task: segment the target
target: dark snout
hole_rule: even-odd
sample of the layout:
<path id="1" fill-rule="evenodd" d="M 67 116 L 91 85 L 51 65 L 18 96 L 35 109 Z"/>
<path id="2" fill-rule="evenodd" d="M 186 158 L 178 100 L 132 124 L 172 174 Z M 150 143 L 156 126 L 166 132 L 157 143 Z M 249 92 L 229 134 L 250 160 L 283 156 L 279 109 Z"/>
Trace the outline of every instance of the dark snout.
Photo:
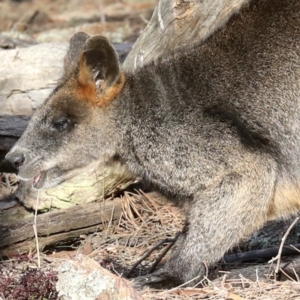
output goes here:
<path id="1" fill-rule="evenodd" d="M 5 157 L 5 158 L 12 166 L 17 172 L 19 178 L 26 181 L 31 179 L 35 177 L 34 176 L 38 175 L 40 171 L 38 166 L 37 159 L 33 160 L 31 158 L 29 151 L 25 148 L 21 147 L 20 145 L 16 144 L 9 152 Z"/>
<path id="2" fill-rule="evenodd" d="M 17 173 L 18 170 L 17 170 L 11 162 L 5 159 L 4 159 L 0 161 L 0 173 Z"/>
<path id="3" fill-rule="evenodd" d="M 15 150 L 12 149 L 5 157 L 5 159 L 0 165 L 0 171 L 4 172 L 8 172 L 17 173 L 20 167 L 24 164 L 25 160 L 25 153 L 21 151 Z M 4 169 L 3 171 L 1 170 Z"/>
<path id="4" fill-rule="evenodd" d="M 25 154 L 20 152 L 10 152 L 6 155 L 5 159 L 7 160 L 17 169 L 24 164 L 25 160 Z"/>

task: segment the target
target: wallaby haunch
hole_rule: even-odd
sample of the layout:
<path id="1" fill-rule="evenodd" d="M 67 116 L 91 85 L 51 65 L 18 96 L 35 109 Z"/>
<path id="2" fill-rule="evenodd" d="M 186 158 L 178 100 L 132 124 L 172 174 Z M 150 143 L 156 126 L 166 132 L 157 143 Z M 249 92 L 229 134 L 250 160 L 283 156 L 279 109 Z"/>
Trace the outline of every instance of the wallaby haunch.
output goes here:
<path id="1" fill-rule="evenodd" d="M 70 48 L 65 59 L 65 73 L 57 87 L 50 96 L 36 111 L 24 134 L 6 157 L 19 168 L 19 177 L 24 180 L 33 180 L 35 188 L 47 188 L 58 184 L 75 174 L 82 167 L 94 160 L 102 159 L 103 163 L 114 157 L 126 163 L 129 169 L 185 210 L 187 218 L 186 225 L 175 245 L 169 260 L 162 269 L 141 279 L 141 283 L 169 286 L 189 281 L 190 286 L 198 282 L 208 266 L 220 259 L 225 251 L 262 226 L 266 221 L 280 217 L 287 217 L 298 212 L 300 205 L 300 0 L 254 0 L 249 2 L 221 28 L 199 45 L 178 51 L 129 73 L 120 70 L 116 53 L 105 37 L 100 36 L 90 37 L 83 33 L 75 34 L 70 41 Z"/>

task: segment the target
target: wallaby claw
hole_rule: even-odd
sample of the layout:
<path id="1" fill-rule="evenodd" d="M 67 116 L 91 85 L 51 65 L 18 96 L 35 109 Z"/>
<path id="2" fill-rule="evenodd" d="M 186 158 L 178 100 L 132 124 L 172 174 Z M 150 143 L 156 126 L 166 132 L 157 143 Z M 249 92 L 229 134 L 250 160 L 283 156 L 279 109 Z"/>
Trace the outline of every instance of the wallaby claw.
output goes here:
<path id="1" fill-rule="evenodd" d="M 142 289 L 148 287 L 158 289 L 174 287 L 175 286 L 180 285 L 181 282 L 180 282 L 175 278 L 166 272 L 166 271 L 162 269 L 150 274 L 149 274 L 142 276 L 137 277 L 133 279 L 134 285 L 137 289 Z"/>

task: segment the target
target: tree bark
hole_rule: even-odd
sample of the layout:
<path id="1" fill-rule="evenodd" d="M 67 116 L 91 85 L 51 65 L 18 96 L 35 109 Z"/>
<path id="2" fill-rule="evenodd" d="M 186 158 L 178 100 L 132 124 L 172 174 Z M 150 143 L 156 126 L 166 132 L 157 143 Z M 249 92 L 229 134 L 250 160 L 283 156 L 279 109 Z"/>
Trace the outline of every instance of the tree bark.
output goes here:
<path id="1" fill-rule="evenodd" d="M 78 237 L 82 234 L 86 234 L 101 230 L 111 222 L 119 220 L 122 211 L 121 198 L 116 198 L 112 201 L 100 202 L 74 206 L 69 208 L 38 215 L 36 223 L 37 227 L 39 247 L 42 249 L 46 246 L 54 245 L 59 242 L 71 240 Z M 36 248 L 36 242 L 34 238 L 34 232 L 33 228 L 34 220 L 34 216 L 26 211 L 20 204 L 11 202 L 11 209 L 1 210 L 0 213 L 0 256 L 8 256 L 17 253 L 27 252 Z"/>
<path id="2" fill-rule="evenodd" d="M 52 91 L 56 85 L 58 80 L 62 74 L 63 66 L 63 58 L 67 49 L 67 44 L 63 43 L 50 43 L 46 44 L 41 44 L 19 49 L 0 51 L 0 59 L 1 63 L 0 70 L 0 99 L 1 115 L 25 115 L 30 116 L 33 112 L 47 97 Z"/>
<path id="3" fill-rule="evenodd" d="M 116 195 L 137 181 L 125 165 L 123 165 L 117 161 L 112 161 L 103 168 L 99 164 L 98 162 L 93 162 L 88 166 L 82 169 L 81 173 L 53 188 L 38 190 L 32 188 L 32 181 L 20 182 L 16 194 L 18 198 L 28 209 L 36 209 L 36 200 L 39 196 L 39 203 L 37 207 L 38 210 L 43 212 L 55 209 L 62 209 L 77 205 L 89 203 L 97 201 L 101 201 L 110 196 Z"/>
<path id="4" fill-rule="evenodd" d="M 0 115 L 0 172 L 8 172 L 12 170 L 12 167 L 3 163 L 2 160 L 4 159 L 5 155 L 16 142 L 24 131 L 28 124 L 30 117 L 28 116 L 3 115 L 2 115 Z"/>
<path id="5" fill-rule="evenodd" d="M 150 21 L 145 29 L 134 45 L 123 65 L 125 69 L 134 69 L 155 60 L 159 57 L 167 55 L 174 51 L 178 51 L 183 46 L 191 46 L 199 43 L 204 40 L 215 31 L 219 28 L 247 1 L 243 0 L 228 0 L 230 1 L 210 0 L 203 1 L 193 0 L 188 1 L 182 0 L 160 0 L 154 12 Z"/>

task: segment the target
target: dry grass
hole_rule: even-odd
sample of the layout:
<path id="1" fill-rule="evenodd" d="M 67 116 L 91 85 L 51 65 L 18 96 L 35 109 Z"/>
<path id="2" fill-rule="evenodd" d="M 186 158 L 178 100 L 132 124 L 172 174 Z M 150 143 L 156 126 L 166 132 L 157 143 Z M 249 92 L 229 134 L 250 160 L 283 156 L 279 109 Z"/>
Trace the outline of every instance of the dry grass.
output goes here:
<path id="1" fill-rule="evenodd" d="M 93 236 L 92 241 L 93 246 L 97 249 L 93 255 L 94 258 L 101 260 L 113 261 L 116 266 L 118 273 L 122 273 L 127 272 L 134 263 L 147 251 L 157 243 L 168 237 L 173 238 L 182 227 L 184 220 L 178 209 L 172 205 L 166 202 L 155 194 L 147 194 L 140 192 L 139 194 L 129 193 L 125 193 L 123 197 L 123 213 L 117 225 L 108 224 L 106 230 L 97 233 Z M 158 251 L 155 251 L 137 267 L 133 275 L 140 275 L 145 273 L 155 261 L 165 246 L 166 244 L 159 247 Z"/>
<path id="2" fill-rule="evenodd" d="M 62 248 L 58 246 L 43 253 L 41 259 L 41 269 L 37 270 L 37 257 L 35 253 L 17 256 L 0 264 L 0 298 L 6 299 L 56 299 L 56 294 L 52 291 L 55 287 L 56 273 L 61 262 L 67 259 L 71 259 L 79 252 L 91 257 L 113 272 L 121 275 L 126 273 L 142 255 L 158 242 L 168 237 L 174 237 L 183 224 L 184 219 L 179 210 L 156 195 L 141 193 L 125 193 L 123 197 L 123 213 L 116 225 L 108 222 L 105 230 L 97 232 L 89 236 L 81 237 L 81 241 Z M 269 276 L 259 277 L 256 273 L 256 268 L 251 266 L 247 268 L 238 270 L 242 275 L 236 275 L 236 278 L 230 278 L 219 272 L 219 277 L 216 281 L 204 280 L 204 288 L 187 288 L 181 287 L 169 290 L 159 290 L 147 289 L 142 292 L 145 300 L 152 299 L 158 300 L 165 299 L 231 299 L 235 300 L 250 299 L 270 299 L 274 300 L 291 299 L 300 299 L 300 283 L 292 280 L 282 281 L 277 281 L 266 278 Z M 145 274 L 168 244 L 164 244 L 154 251 L 135 270 L 131 277 Z M 43 281 L 50 292 L 45 291 L 38 297 L 35 290 L 31 292 L 28 287 L 30 280 Z M 250 278 L 257 276 L 256 280 L 247 279 L 243 270 L 247 269 L 249 275 L 249 268 L 254 274 Z M 9 297 L 7 291 L 12 294 L 21 291 L 25 296 Z M 166 257 L 162 260 L 162 264 L 166 261 Z M 239 274 L 235 268 L 234 274 Z"/>
<path id="3" fill-rule="evenodd" d="M 168 237 L 173 237 L 181 229 L 184 219 L 178 209 L 155 195 L 140 193 L 142 194 L 124 194 L 123 215 L 119 222 L 118 226 L 111 226 L 107 228 L 105 232 L 98 233 L 93 240 L 96 247 L 105 236 L 110 238 L 110 243 L 107 249 L 107 245 L 97 248 L 104 257 L 116 265 L 115 269 L 126 271 L 131 266 L 150 248 L 158 242 Z M 226 279 L 226 274 L 214 281 L 205 280 L 203 288 L 177 288 L 170 290 L 157 290 L 149 289 L 145 290 L 143 295 L 145 299 L 153 299 L 157 300 L 166 299 L 231 299 L 235 300 L 250 299 L 270 299 L 274 300 L 293 299 L 300 299 L 300 282 L 287 280 L 282 282 L 269 279 L 271 276 L 266 275 L 262 278 L 257 277 L 255 281 L 246 278 L 240 275 L 236 278 Z M 157 258 L 165 246 L 159 249 L 159 251 L 155 251 L 139 266 L 135 275 L 144 274 Z M 250 268 L 254 274 L 256 271 L 256 267 L 254 266 Z M 241 269 L 241 274 L 243 274 L 243 269 Z"/>
<path id="4" fill-rule="evenodd" d="M 151 299 L 160 300 L 167 299 L 171 300 L 200 299 L 207 299 L 216 300 L 227 299 L 238 300 L 249 299 L 271 300 L 300 299 L 300 283 L 296 283 L 288 281 L 284 282 L 253 282 L 244 278 L 230 282 L 225 282 L 221 284 L 216 284 L 212 282 L 209 286 L 202 288 L 191 288 L 175 289 L 167 291 L 160 291 L 148 290 L 144 295 L 145 300 Z M 237 284 L 240 287 L 236 287 Z"/>
<path id="5" fill-rule="evenodd" d="M 18 180 L 15 174 L 12 174 L 0 173 L 0 199 L 2 199 L 9 196 L 10 195 L 16 190 L 17 186 Z"/>

